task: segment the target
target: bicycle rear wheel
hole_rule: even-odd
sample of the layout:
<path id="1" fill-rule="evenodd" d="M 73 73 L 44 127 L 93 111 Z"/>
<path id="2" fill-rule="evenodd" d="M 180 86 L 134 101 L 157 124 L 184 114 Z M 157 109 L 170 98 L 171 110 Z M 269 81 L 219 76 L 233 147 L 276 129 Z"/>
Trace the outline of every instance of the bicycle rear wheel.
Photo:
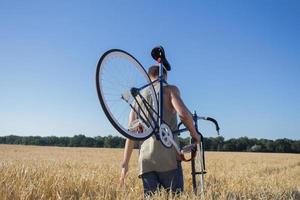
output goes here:
<path id="1" fill-rule="evenodd" d="M 117 49 L 113 49 L 104 53 L 101 57 L 97 65 L 96 76 L 96 84 L 98 97 L 103 110 L 108 119 L 118 132 L 120 132 L 125 137 L 136 140 L 141 140 L 150 137 L 154 130 L 154 126 L 157 116 L 152 112 L 152 118 L 150 117 L 149 106 L 152 111 L 157 111 L 157 98 L 153 86 L 150 82 L 149 76 L 141 64 L 130 54 L 122 50 Z M 142 125 L 142 131 L 132 128 L 132 125 L 128 123 L 130 112 L 135 112 L 139 117 L 135 124 Z M 133 97 L 131 90 L 133 87 L 138 89 L 138 95 Z M 146 106 L 142 99 L 147 99 L 149 104 Z M 144 113 L 142 118 L 140 113 Z"/>

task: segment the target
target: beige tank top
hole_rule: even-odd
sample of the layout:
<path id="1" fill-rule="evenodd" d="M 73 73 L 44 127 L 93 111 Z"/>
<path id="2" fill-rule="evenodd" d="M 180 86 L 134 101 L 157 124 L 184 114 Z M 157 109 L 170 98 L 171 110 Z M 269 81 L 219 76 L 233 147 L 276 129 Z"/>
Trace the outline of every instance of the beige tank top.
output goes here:
<path id="1" fill-rule="evenodd" d="M 157 140 L 154 133 L 151 137 L 141 142 L 139 157 L 139 175 L 149 172 L 154 171 L 159 172 L 163 172 L 175 169 L 177 169 L 177 163 L 179 159 L 176 151 L 174 145 L 170 148 L 166 148 L 159 140 Z M 164 114 L 163 119 L 169 126 L 172 131 L 177 130 L 177 117 L 176 113 L 172 113 L 164 108 L 163 112 Z M 179 146 L 179 142 L 177 134 L 174 134 L 174 140 Z M 159 84 L 155 84 L 155 90 L 159 92 Z M 163 102 L 166 103 L 171 103 L 169 102 Z"/>

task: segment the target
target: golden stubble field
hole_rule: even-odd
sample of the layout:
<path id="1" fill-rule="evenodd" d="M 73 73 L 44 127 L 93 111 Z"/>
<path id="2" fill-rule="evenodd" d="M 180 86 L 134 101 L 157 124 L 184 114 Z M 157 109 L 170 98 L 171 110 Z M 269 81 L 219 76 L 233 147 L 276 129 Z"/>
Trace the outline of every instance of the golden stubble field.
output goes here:
<path id="1" fill-rule="evenodd" d="M 130 164 L 129 174 L 127 178 L 126 187 L 122 189 L 118 188 L 119 170 L 120 163 L 122 159 L 122 149 L 82 148 L 40 147 L 32 146 L 0 145 L 0 199 L 83 199 L 143 199 L 143 190 L 141 181 L 137 176 L 138 171 L 137 164 L 138 151 L 134 151 Z M 300 154 L 274 154 L 252 153 L 207 152 L 206 156 L 207 174 L 205 177 L 205 199 L 300 199 Z M 190 163 L 184 163 L 183 167 L 185 178 L 185 193 L 178 197 L 168 197 L 165 191 L 152 197 L 154 199 L 201 199 L 193 194 L 190 173 Z"/>

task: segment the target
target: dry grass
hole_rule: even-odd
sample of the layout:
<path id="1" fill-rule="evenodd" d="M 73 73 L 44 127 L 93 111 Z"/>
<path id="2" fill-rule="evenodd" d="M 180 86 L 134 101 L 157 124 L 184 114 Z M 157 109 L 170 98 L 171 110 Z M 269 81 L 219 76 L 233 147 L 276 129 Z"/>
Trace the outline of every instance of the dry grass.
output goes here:
<path id="1" fill-rule="evenodd" d="M 142 192 L 143 190 L 141 182 L 137 177 L 137 152 L 134 152 L 130 165 L 130 170 L 127 178 L 126 189 L 120 190 L 117 186 L 119 175 L 119 164 L 122 158 L 122 149 L 71 148 L 45 147 L 0 145 L 0 199 L 120 199 L 142 199 Z M 272 154 L 250 153 L 226 153 L 208 152 L 206 155 L 206 161 L 208 174 L 205 177 L 206 188 L 205 199 L 300 199 L 300 154 Z M 183 166 L 185 177 L 185 193 L 178 197 L 173 197 L 173 199 L 200 199 L 192 193 L 190 170 L 190 164 L 184 163 Z M 167 199 L 168 195 L 162 192 L 153 197 L 153 199 Z"/>

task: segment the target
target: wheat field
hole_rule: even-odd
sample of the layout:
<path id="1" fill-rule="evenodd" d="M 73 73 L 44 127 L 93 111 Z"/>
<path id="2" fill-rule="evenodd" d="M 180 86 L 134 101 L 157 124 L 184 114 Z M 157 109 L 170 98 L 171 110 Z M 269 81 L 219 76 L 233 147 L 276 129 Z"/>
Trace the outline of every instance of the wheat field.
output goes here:
<path id="1" fill-rule="evenodd" d="M 0 200 L 13 199 L 13 200 L 24 199 L 103 199 L 107 200 L 112 199 L 143 199 L 143 189 L 141 181 L 137 176 L 138 171 L 137 164 L 138 151 L 133 152 L 125 188 L 118 188 L 118 181 L 120 172 L 119 168 L 123 153 L 122 149 L 88 148 L 39 147 L 35 146 L 0 145 Z M 206 167 L 208 172 L 205 176 L 205 190 L 204 199 L 300 199 L 300 154 L 274 154 L 252 153 L 214 152 L 206 152 Z M 185 184 L 185 192 L 179 196 L 170 196 L 166 192 L 162 191 L 151 198 L 156 199 L 201 199 L 193 194 L 190 171 L 190 163 L 183 163 L 183 167 Z"/>

